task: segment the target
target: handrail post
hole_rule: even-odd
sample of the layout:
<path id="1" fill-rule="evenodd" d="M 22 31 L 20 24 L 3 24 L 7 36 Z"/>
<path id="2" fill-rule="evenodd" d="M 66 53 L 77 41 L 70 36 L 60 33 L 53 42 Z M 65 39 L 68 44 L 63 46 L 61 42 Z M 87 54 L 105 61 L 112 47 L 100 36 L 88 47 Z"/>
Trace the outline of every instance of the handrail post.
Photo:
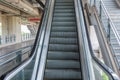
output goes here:
<path id="1" fill-rule="evenodd" d="M 90 6 L 93 6 L 93 0 L 89 0 Z"/>
<path id="2" fill-rule="evenodd" d="M 100 12 L 99 16 L 102 20 L 102 4 L 100 0 L 99 4 L 100 2 Z"/>
<path id="3" fill-rule="evenodd" d="M 96 7 L 96 0 L 94 0 L 94 4 Z"/>
<path id="4" fill-rule="evenodd" d="M 110 42 L 110 27 L 111 29 L 110 24 L 110 19 L 108 17 L 108 25 L 107 29 L 108 27 L 107 32 L 107 37 Z"/>

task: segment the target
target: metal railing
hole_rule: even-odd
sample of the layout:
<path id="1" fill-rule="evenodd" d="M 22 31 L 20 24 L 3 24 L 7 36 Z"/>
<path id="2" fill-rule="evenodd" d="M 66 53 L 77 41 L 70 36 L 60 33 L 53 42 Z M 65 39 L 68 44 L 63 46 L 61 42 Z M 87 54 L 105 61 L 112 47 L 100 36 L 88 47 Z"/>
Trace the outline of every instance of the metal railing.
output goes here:
<path id="1" fill-rule="evenodd" d="M 107 12 L 107 8 L 106 8 L 104 3 L 103 0 L 89 0 L 89 2 L 91 6 L 95 6 L 96 8 L 102 23 L 103 23 L 103 26 L 107 36 L 109 44 L 112 46 L 110 47 L 113 52 L 113 55 L 115 55 L 115 51 L 113 47 L 115 45 L 111 43 L 113 38 L 114 40 L 115 38 L 117 45 L 118 43 L 119 48 L 120 46 L 120 36 L 115 25 L 112 20 L 110 16 L 108 10 Z M 119 62 L 116 57 L 117 56 L 113 56 L 115 57 L 115 61 L 116 61 L 118 68 L 119 66 Z"/>
<path id="2" fill-rule="evenodd" d="M 117 40 L 120 46 L 120 37 L 115 25 L 114 24 L 105 6 L 103 1 L 101 0 L 94 0 L 94 3 L 98 11 L 99 16 L 101 19 L 102 23 L 105 23 L 103 24 L 105 29 L 105 30 L 107 33 L 107 35 L 110 41 L 111 35 L 111 29 L 113 33 L 114 33 L 115 37 Z M 108 20 L 107 21 L 107 23 L 103 21 Z M 106 20 L 104 20 L 104 19 L 105 19 Z"/>
<path id="3" fill-rule="evenodd" d="M 31 46 L 27 46 L 19 49 L 15 51 L 5 54 L 0 56 L 0 76 L 4 75 L 8 72 L 15 68 L 15 67 L 19 65 L 24 61 L 29 58 L 32 48 L 32 44 Z M 8 67 L 6 69 L 6 66 L 10 66 Z"/>
<path id="4" fill-rule="evenodd" d="M 3 44 L 13 43 L 16 42 L 16 38 L 15 34 L 10 35 L 0 36 L 0 45 Z"/>
<path id="5" fill-rule="evenodd" d="M 0 45 L 8 44 L 13 43 L 17 42 L 16 41 L 16 35 L 14 34 L 10 35 L 4 35 L 0 36 Z M 35 39 L 36 35 L 37 34 L 26 33 L 21 35 L 21 39 L 22 43 L 24 41 Z"/>
<path id="6" fill-rule="evenodd" d="M 26 34 L 22 34 L 22 41 L 31 40 L 31 39 L 35 39 L 36 35 L 37 34 L 33 34 L 27 33 Z"/>

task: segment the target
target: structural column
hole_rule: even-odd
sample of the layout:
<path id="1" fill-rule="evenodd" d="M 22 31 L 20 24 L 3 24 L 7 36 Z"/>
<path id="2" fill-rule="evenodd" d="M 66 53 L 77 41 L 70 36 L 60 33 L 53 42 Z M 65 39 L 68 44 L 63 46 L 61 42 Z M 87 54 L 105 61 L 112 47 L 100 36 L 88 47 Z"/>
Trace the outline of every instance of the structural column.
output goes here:
<path id="1" fill-rule="evenodd" d="M 8 20 L 6 15 L 2 15 L 2 36 L 8 35 Z"/>
<path id="2" fill-rule="evenodd" d="M 21 19 L 18 17 L 13 16 L 8 18 L 9 22 L 8 20 L 9 28 L 9 34 L 15 34 L 16 36 L 16 42 L 21 42 L 21 26 L 20 22 L 21 24 Z"/>

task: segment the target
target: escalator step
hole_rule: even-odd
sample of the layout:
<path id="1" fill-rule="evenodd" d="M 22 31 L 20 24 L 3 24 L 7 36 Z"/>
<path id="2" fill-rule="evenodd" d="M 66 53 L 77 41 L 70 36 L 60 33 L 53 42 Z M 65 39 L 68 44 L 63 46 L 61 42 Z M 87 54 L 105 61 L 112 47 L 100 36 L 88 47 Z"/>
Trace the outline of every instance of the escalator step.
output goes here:
<path id="1" fill-rule="evenodd" d="M 61 9 L 57 10 L 57 9 L 53 12 L 58 13 L 64 13 L 62 12 L 67 13 L 65 12 L 69 13 L 73 13 L 74 11 L 74 9 L 65 9 L 67 10 L 63 9 Z"/>
<path id="2" fill-rule="evenodd" d="M 56 4 L 58 1 L 59 3 L 62 2 L 62 3 L 66 2 L 70 3 L 68 2 L 74 2 L 74 0 L 56 0 Z"/>
<path id="3" fill-rule="evenodd" d="M 73 13 L 65 13 L 67 14 L 61 13 L 54 13 L 54 15 L 52 16 L 57 17 L 74 17 L 76 15 Z"/>
<path id="4" fill-rule="evenodd" d="M 77 39 L 75 38 L 50 38 L 50 43 L 53 44 L 77 44 Z"/>
<path id="5" fill-rule="evenodd" d="M 61 60 L 79 60 L 79 53 L 71 52 L 61 52 L 53 51 L 49 51 L 48 54 L 48 59 Z"/>
<path id="6" fill-rule="evenodd" d="M 73 6 L 67 6 L 61 5 L 63 6 L 55 6 L 55 9 L 64 9 L 62 8 L 71 9 L 75 7 Z"/>
<path id="7" fill-rule="evenodd" d="M 78 46 L 76 45 L 70 45 L 66 44 L 68 45 L 64 44 L 49 44 L 49 51 L 63 51 L 67 52 L 68 51 L 74 52 L 78 52 Z"/>
<path id="8" fill-rule="evenodd" d="M 70 26 L 51 26 L 54 27 L 65 27 L 63 28 L 68 27 L 70 28 L 71 26 L 73 28 L 73 26 L 76 30 L 76 26 L 74 26 L 70 25 Z M 59 32 L 59 31 L 58 30 L 58 32 Z"/>
<path id="9" fill-rule="evenodd" d="M 55 32 L 76 32 L 76 28 L 74 27 L 52 27 L 52 31 Z"/>
<path id="10" fill-rule="evenodd" d="M 53 21 L 52 26 L 76 26 L 76 22 L 54 22 Z"/>
<path id="11" fill-rule="evenodd" d="M 67 3 L 69 2 L 63 2 L 65 3 L 56 3 L 55 6 L 73 6 L 75 4 L 72 2 Z"/>
<path id="12" fill-rule="evenodd" d="M 54 16 L 53 21 L 57 21 L 66 22 L 71 21 L 69 22 L 74 21 L 75 21 L 75 17 L 55 17 Z"/>
<path id="13" fill-rule="evenodd" d="M 80 69 L 80 65 L 79 61 L 71 60 L 47 60 L 47 63 L 46 68 L 49 69 Z"/>
<path id="14" fill-rule="evenodd" d="M 77 26 L 75 17 L 74 0 L 55 0 L 55 5 L 53 17 L 52 26 L 50 36 L 48 50 L 48 52 L 46 64 L 46 68 L 45 73 L 44 80 L 82 80 L 81 76 L 80 67 L 81 66 L 80 63 L 79 49 L 77 39 Z"/>
<path id="15" fill-rule="evenodd" d="M 55 80 L 60 79 L 67 79 L 71 80 L 72 78 L 72 80 L 77 79 L 81 79 L 81 75 L 80 77 L 81 71 L 80 73 L 77 69 L 77 71 L 73 70 L 65 70 L 67 69 L 61 70 L 48 70 L 48 68 L 45 72 L 45 79 L 57 79 Z"/>
<path id="16" fill-rule="evenodd" d="M 77 33 L 75 32 L 51 32 L 51 37 L 55 37 L 60 38 L 58 37 L 67 38 L 76 38 L 77 37 Z"/>

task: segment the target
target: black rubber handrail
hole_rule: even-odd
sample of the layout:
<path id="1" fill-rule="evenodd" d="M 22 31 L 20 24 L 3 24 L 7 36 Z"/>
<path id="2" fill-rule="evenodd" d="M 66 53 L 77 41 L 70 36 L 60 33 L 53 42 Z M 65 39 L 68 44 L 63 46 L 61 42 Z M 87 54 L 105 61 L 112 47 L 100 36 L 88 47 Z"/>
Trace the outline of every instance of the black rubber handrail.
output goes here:
<path id="1" fill-rule="evenodd" d="M 38 0 L 36 0 L 44 10 L 45 6 L 42 1 Z"/>

